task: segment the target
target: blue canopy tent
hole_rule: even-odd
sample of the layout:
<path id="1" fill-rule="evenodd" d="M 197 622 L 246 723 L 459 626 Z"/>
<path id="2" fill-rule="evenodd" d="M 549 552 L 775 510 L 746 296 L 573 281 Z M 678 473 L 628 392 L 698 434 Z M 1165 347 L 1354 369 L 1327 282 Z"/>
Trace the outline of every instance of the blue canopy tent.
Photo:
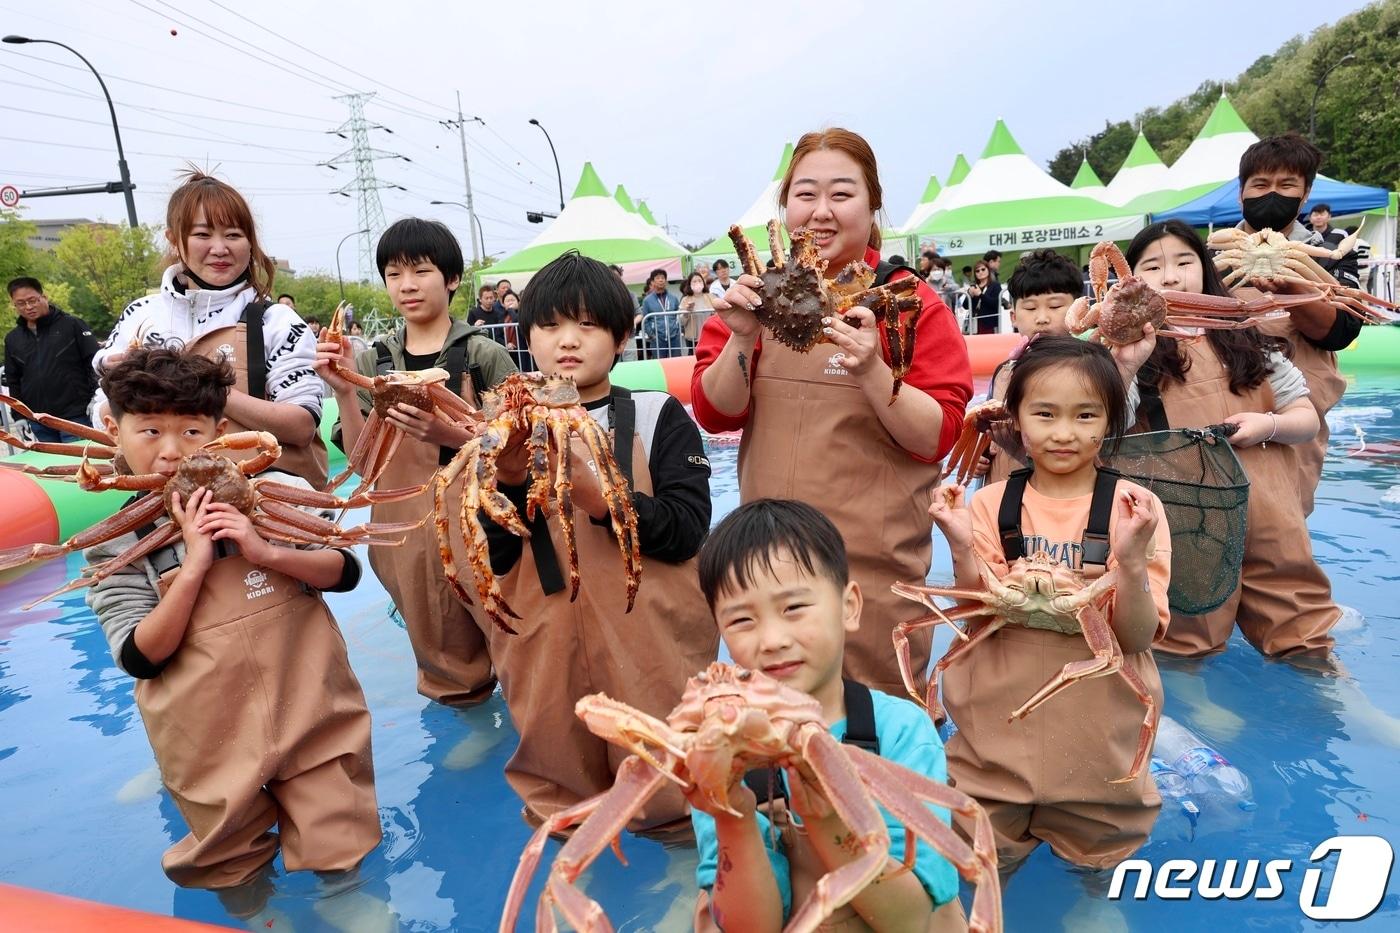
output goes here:
<path id="1" fill-rule="evenodd" d="M 1177 218 L 1195 227 L 1234 225 L 1242 219 L 1239 197 L 1240 182 L 1234 179 L 1209 192 L 1179 206 L 1151 214 L 1154 222 Z M 1390 193 L 1382 188 L 1343 183 L 1320 175 L 1316 179 L 1309 198 L 1302 211 L 1303 217 L 1318 203 L 1329 204 L 1334 217 L 1356 214 L 1370 210 L 1384 208 L 1388 205 Z"/>

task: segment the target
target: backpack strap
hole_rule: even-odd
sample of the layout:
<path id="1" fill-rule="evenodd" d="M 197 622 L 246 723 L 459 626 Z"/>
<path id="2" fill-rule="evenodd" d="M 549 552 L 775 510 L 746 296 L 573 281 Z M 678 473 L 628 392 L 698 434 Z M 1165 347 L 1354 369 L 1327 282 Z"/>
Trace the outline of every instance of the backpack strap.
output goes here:
<path id="1" fill-rule="evenodd" d="M 1109 533 L 1114 495 L 1117 483 L 1122 477 L 1118 471 L 1101 466 L 1097 471 L 1088 521 L 1081 542 L 1081 571 L 1095 566 L 1098 572 L 1089 574 L 1095 576 L 1103 572 L 1110 554 Z M 1023 498 L 1032 470 L 1028 468 L 1013 471 L 1007 481 L 998 513 L 998 531 L 1007 563 L 1026 556 L 1020 520 Z"/>
<path id="2" fill-rule="evenodd" d="M 877 755 L 881 754 L 876 728 L 871 690 L 863 684 L 849 679 L 843 679 L 844 700 L 847 714 L 846 729 L 842 744 L 855 746 Z M 776 768 L 755 768 L 745 773 L 743 781 L 754 793 L 760 805 L 771 802 L 775 795 L 788 802 L 789 797 Z"/>
<path id="3" fill-rule="evenodd" d="M 872 287 L 879 287 L 885 285 L 896 271 L 903 270 L 907 271 L 921 282 L 922 280 L 917 271 L 906 265 L 893 264 L 881 258 L 875 269 L 875 278 Z"/>
<path id="4" fill-rule="evenodd" d="M 847 725 L 843 743 L 855 746 L 877 755 L 881 752 L 876 728 L 872 697 L 870 688 L 863 684 L 849 679 L 843 679 L 844 697 L 847 716 Z"/>
<path id="5" fill-rule="evenodd" d="M 1092 565 L 1099 568 L 1097 575 L 1102 573 L 1110 556 L 1109 533 L 1113 502 L 1117 483 L 1122 477 L 1118 471 L 1101 466 L 1097 472 L 1088 522 L 1081 543 L 1081 571 Z"/>
<path id="6" fill-rule="evenodd" d="M 630 487 L 633 483 L 633 459 L 634 447 L 633 438 L 636 428 L 636 404 L 629 389 L 614 385 L 610 391 L 610 424 L 613 428 L 614 442 L 614 457 Z"/>
<path id="7" fill-rule="evenodd" d="M 376 352 L 376 374 L 382 376 L 393 369 L 393 362 L 392 353 L 388 345 L 383 341 L 377 341 L 374 345 Z"/>
<path id="8" fill-rule="evenodd" d="M 245 324 L 246 339 L 245 358 L 247 362 L 247 371 L 248 395 L 257 399 L 266 400 L 267 367 L 267 356 L 264 334 L 264 316 L 271 303 L 264 299 L 247 303 L 240 315 L 239 321 Z"/>
<path id="9" fill-rule="evenodd" d="M 1139 422 L 1146 425 L 1148 431 L 1162 431 L 1171 429 L 1165 410 L 1155 372 L 1149 373 L 1145 367 L 1138 372 L 1136 380 L 1140 395 L 1140 399 L 1137 413 Z"/>
<path id="10" fill-rule="evenodd" d="M 1024 552 L 1024 539 L 1021 528 L 1021 508 L 1025 490 L 1032 471 L 1029 467 L 1012 471 L 1007 480 L 998 512 L 998 531 L 1005 558 L 1008 564 L 1026 556 Z"/>

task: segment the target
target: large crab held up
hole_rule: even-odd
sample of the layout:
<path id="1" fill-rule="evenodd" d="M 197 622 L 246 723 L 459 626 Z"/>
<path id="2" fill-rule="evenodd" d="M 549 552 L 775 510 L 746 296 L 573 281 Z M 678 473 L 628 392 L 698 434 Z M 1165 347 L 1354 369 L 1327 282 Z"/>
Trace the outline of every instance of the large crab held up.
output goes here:
<path id="1" fill-rule="evenodd" d="M 1206 245 L 1218 251 L 1213 263 L 1223 276 L 1225 286 L 1246 285 L 1259 280 L 1281 280 L 1308 287 L 1313 292 L 1304 296 L 1309 301 L 1323 300 L 1368 324 L 1393 323 L 1397 317 L 1386 312 L 1397 310 L 1397 305 L 1361 290 L 1340 285 L 1314 258 L 1334 258 L 1338 251 L 1290 240 L 1281 233 L 1268 229 L 1251 234 L 1237 228 L 1223 228 L 1212 232 Z"/>
<path id="2" fill-rule="evenodd" d="M 501 920 L 501 933 L 512 931 L 549 834 L 579 826 L 554 860 L 537 909 L 536 929 L 555 930 L 553 911 L 556 907 L 575 930 L 590 933 L 612 930 L 601 906 L 575 886 L 576 880 L 611 843 L 620 858 L 619 835 L 646 802 L 670 782 L 729 811 L 729 791 L 750 769 L 776 766 L 823 795 L 852 834 L 860 854 L 851 862 L 819 879 L 806 902 L 795 906 L 786 933 L 816 931 L 828 916 L 876 881 L 913 866 L 916 838 L 926 842 L 977 887 L 970 918 L 971 931 L 1000 931 L 1002 922 L 995 842 L 986 812 L 970 796 L 855 746 L 839 744 L 827 730 L 818 701 L 759 672 L 717 662 L 688 680 L 680 704 L 662 721 L 600 694 L 583 697 L 575 709 L 593 733 L 633 753 L 619 767 L 613 788 L 545 820 L 523 851 Z M 970 846 L 928 808 L 928 804 L 950 808 L 974 822 L 973 842 Z M 906 826 L 904 864 L 892 864 L 889 833 L 877 803 Z"/>
<path id="3" fill-rule="evenodd" d="M 1080 297 L 1067 310 L 1065 322 L 1069 330 L 1078 335 L 1096 327 L 1095 339 L 1111 347 L 1134 343 L 1142 338 L 1145 325 L 1151 323 L 1158 335 L 1193 340 L 1198 335 L 1176 328 L 1191 327 L 1206 329 L 1241 329 L 1286 316 L 1288 307 L 1316 301 L 1316 295 L 1303 296 L 1266 294 L 1254 300 L 1249 300 L 1169 290 L 1157 291 L 1133 273 L 1121 251 L 1111 240 L 1095 245 L 1090 258 L 1090 284 L 1093 295 Z M 1109 268 L 1114 271 L 1118 281 L 1109 287 Z"/>
<path id="4" fill-rule="evenodd" d="M 393 371 L 370 378 L 339 364 L 331 364 L 335 374 L 370 394 L 373 400 L 373 408 L 353 449 L 347 454 L 347 469 L 329 481 L 325 489 L 332 492 L 353 473 L 359 474 L 362 480 L 354 492 L 358 493 L 373 486 L 381 476 L 402 442 L 404 434 L 386 415 L 395 404 L 404 403 L 425 411 L 451 425 L 475 420 L 475 411 L 446 385 L 450 373 L 437 368 L 420 371 Z M 340 344 L 344 331 L 345 306 L 342 302 L 336 309 L 329 323 L 320 336 L 320 341 Z"/>
<path id="5" fill-rule="evenodd" d="M 1146 709 L 1130 773 L 1112 783 L 1133 781 L 1140 775 L 1151 748 L 1158 713 L 1156 701 L 1141 678 L 1124 663 L 1124 655 L 1103 611 L 1117 584 L 1116 571 L 1110 571 L 1087 583 L 1081 574 L 1055 561 L 1042 550 L 1013 562 L 1005 578 L 997 579 L 985 562 L 981 562 L 982 589 L 894 584 L 891 590 L 932 610 L 930 615 L 896 624 L 892 635 L 903 680 L 910 695 L 938 719 L 943 715 L 937 694 L 941 672 L 1007 625 L 1044 629 L 1070 635 L 1082 633 L 1094 657 L 1069 663 L 1011 714 L 1011 720 L 1022 719 L 1062 691 L 1081 680 L 1118 674 Z M 961 619 L 979 626 L 969 634 L 959 630 L 961 637 L 935 665 L 925 694 L 919 694 L 911 661 L 908 637 L 911 632 L 945 622 L 954 624 Z M 962 604 L 946 611 L 937 605 L 935 597 L 958 599 Z"/>
<path id="6" fill-rule="evenodd" d="M 86 460 L 78 466 L 77 483 L 87 491 L 121 490 L 148 493 L 107 519 L 57 545 L 37 544 L 0 551 L 0 571 L 38 560 L 46 560 L 118 538 L 154 522 L 163 513 L 172 514 L 172 497 L 178 493 L 185 503 L 201 486 L 209 490 L 213 501 L 231 504 L 251 519 L 254 527 L 263 538 L 295 544 L 311 543 L 344 548 L 359 544 L 398 545 L 403 540 L 378 537 L 410 531 L 423 522 L 367 524 L 348 529 L 298 508 L 347 509 L 371 503 L 407 498 L 422 492 L 426 486 L 375 492 L 345 498 L 251 476 L 274 464 L 282 452 L 274 436 L 265 432 L 242 432 L 219 437 L 181 460 L 173 475 L 100 474 Z M 116 571 L 178 540 L 183 530 L 173 520 L 144 537 L 123 552 L 30 606 L 105 579 Z M 255 450 L 257 455 L 237 463 L 219 451 Z"/>
<path id="7" fill-rule="evenodd" d="M 824 333 L 823 317 L 843 317 L 856 306 L 869 309 L 883 328 L 893 379 L 892 404 L 912 364 L 918 319 L 922 311 L 922 302 L 916 292 L 919 280 L 909 275 L 874 289 L 875 270 L 860 260 L 848 264 L 831 280 L 826 279 L 828 261 L 821 258 L 812 233 L 801 229 L 792 233 L 790 257 L 784 258 L 778 220 L 770 220 L 768 226 L 771 253 L 775 267 L 767 270 L 759 261 L 755 247 L 737 224 L 728 230 L 745 273 L 762 279 L 762 301 L 753 313 L 781 344 L 804 354 L 821 342 L 832 342 Z M 858 326 L 858 321 L 845 320 Z"/>
<path id="8" fill-rule="evenodd" d="M 538 509 L 548 515 L 552 490 L 568 555 L 571 600 L 577 597 L 580 585 L 570 471 L 570 436 L 580 437 L 592 457 L 625 569 L 628 612 L 632 607 L 640 584 L 641 564 L 636 518 L 629 485 L 612 455 L 609 435 L 581 404 L 575 382 L 567 377 L 512 373 L 494 390 L 484 394 L 480 430 L 438 474 L 434 485 L 435 523 L 445 575 L 457 597 L 468 604 L 472 602 L 459 580 L 450 537 L 446 490 L 457 481 L 464 484 L 460 520 L 483 611 L 505 632 L 515 633 L 504 617 L 521 618 L 506 602 L 490 565 L 489 546 L 478 514 L 483 510 L 495 523 L 524 539 L 531 536 L 517 509 L 497 487 L 497 460 L 513 438 L 524 432 L 529 453 L 527 515 L 532 521 Z"/>

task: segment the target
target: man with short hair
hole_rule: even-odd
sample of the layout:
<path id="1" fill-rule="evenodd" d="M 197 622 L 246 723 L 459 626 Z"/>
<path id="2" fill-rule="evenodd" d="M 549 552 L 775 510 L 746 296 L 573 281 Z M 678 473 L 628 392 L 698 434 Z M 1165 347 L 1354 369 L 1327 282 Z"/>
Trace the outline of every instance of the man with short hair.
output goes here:
<path id="1" fill-rule="evenodd" d="M 679 298 L 668 291 L 668 278 L 665 269 L 653 269 L 648 278 L 648 290 L 641 307 L 642 329 L 651 359 L 660 359 L 684 355 L 678 316 L 674 313 L 679 310 Z"/>
<path id="2" fill-rule="evenodd" d="M 497 299 L 497 286 L 485 283 L 479 287 L 477 305 L 469 310 L 468 315 L 471 325 L 488 328 L 488 332 L 497 343 L 506 346 L 505 328 L 498 326 L 504 323 L 506 318 L 505 308 Z M 506 281 L 507 289 L 510 283 Z"/>
<path id="3" fill-rule="evenodd" d="M 5 336 L 5 381 L 11 396 L 18 399 L 36 413 L 46 413 L 91 427 L 86 410 L 97 387 L 97 376 L 91 363 L 99 345 L 87 324 L 50 303 L 38 278 L 23 276 L 11 280 L 6 289 L 19 318 L 18 324 Z M 78 440 L 76 436 L 31 421 L 31 429 L 36 441 L 56 443 Z"/>
<path id="4" fill-rule="evenodd" d="M 293 309 L 296 310 L 295 297 L 287 293 L 283 293 L 277 296 L 277 302 Z"/>
<path id="5" fill-rule="evenodd" d="M 709 284 L 709 292 L 712 297 L 722 299 L 725 293 L 733 283 L 730 274 L 730 267 L 728 261 L 722 258 L 715 261 L 713 268 L 715 275 L 714 281 Z"/>

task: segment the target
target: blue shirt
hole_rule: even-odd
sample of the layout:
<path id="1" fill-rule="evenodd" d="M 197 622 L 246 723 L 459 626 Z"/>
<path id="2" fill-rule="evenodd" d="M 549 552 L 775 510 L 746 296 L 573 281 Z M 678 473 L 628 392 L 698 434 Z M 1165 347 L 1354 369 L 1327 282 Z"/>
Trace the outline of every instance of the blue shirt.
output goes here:
<path id="1" fill-rule="evenodd" d="M 946 759 L 942 743 L 927 713 L 910 701 L 871 689 L 874 717 L 882 758 L 940 782 L 947 781 Z M 956 868 L 923 840 L 918 839 L 914 871 L 936 907 L 948 902 L 957 896 L 959 884 Z M 698 886 L 707 890 L 713 888 L 717 867 L 717 845 L 713 816 L 693 809 L 691 814 L 699 855 L 696 877 Z M 782 901 L 784 921 L 790 916 L 792 895 L 790 872 L 786 854 L 773 848 L 768 819 L 760 811 L 756 817 Z M 880 810 L 890 835 L 890 856 L 897 861 L 903 858 L 904 826 L 881 805 Z M 841 720 L 828 729 L 839 742 L 846 733 L 846 720 Z M 928 805 L 945 824 L 951 822 L 948 809 Z M 785 783 L 785 774 L 778 777 Z"/>

